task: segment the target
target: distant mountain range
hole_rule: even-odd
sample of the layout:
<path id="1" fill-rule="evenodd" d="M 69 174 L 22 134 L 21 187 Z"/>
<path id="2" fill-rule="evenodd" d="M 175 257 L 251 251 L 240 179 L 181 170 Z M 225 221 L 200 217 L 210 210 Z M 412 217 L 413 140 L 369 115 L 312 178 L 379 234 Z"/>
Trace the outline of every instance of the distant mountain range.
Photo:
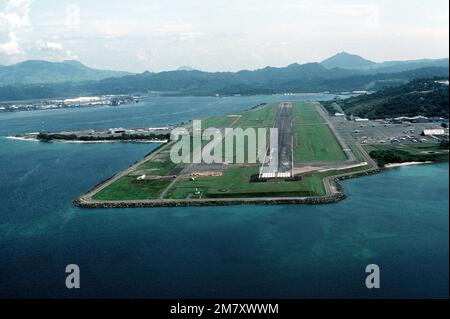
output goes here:
<path id="1" fill-rule="evenodd" d="M 29 82 L 15 82 L 2 78 L 1 74 L 7 74 L 11 66 L 0 68 L 0 100 L 12 100 L 84 95 L 152 93 L 175 95 L 202 95 L 265 94 L 299 92 L 321 92 L 325 91 L 336 92 L 359 90 L 377 90 L 387 86 L 401 85 L 418 78 L 448 77 L 449 71 L 448 59 L 376 63 L 348 53 L 341 53 L 320 63 L 294 64 L 282 68 L 268 67 L 252 71 L 245 70 L 237 72 L 205 72 L 183 67 L 179 70 L 156 73 L 146 72 L 138 74 L 124 74 L 119 72 L 92 70 L 75 61 L 57 63 L 30 61 L 21 63 L 26 66 L 39 64 L 39 69 L 22 67 L 22 78 Z M 104 79 L 82 79 L 82 74 L 86 77 L 97 76 Z M 41 75 L 39 81 L 37 74 L 53 74 L 53 77 Z M 87 72 L 79 74 L 75 70 Z M 58 71 L 67 73 L 58 75 Z M 48 65 L 47 73 L 44 66 Z M 106 75 L 111 72 L 111 77 Z"/>
<path id="2" fill-rule="evenodd" d="M 321 65 L 329 69 L 335 68 L 339 68 L 363 71 L 368 74 L 385 73 L 393 73 L 407 71 L 427 67 L 449 67 L 449 58 L 439 59 L 425 59 L 401 61 L 389 61 L 378 63 L 365 59 L 357 55 L 351 54 L 344 52 L 335 55 L 321 62 Z"/>
<path id="3" fill-rule="evenodd" d="M 0 65 L 0 86 L 19 84 L 48 83 L 75 82 L 94 80 L 99 80 L 107 78 L 124 76 L 132 73 L 125 72 L 102 70 L 92 69 L 75 60 L 71 60 L 60 62 L 52 62 L 33 60 L 23 62 L 7 66 Z"/>

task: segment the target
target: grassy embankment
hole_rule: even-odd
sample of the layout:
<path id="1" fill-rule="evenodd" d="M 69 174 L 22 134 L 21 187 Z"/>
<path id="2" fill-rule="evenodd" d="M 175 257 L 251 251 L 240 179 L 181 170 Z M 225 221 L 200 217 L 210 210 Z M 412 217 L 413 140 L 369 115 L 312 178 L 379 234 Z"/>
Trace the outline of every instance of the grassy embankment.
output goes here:
<path id="1" fill-rule="evenodd" d="M 294 162 L 334 162 L 345 161 L 346 157 L 339 144 L 330 129 L 326 124 L 324 120 L 317 111 L 313 104 L 309 103 L 294 103 L 294 117 L 293 121 L 294 127 Z"/>

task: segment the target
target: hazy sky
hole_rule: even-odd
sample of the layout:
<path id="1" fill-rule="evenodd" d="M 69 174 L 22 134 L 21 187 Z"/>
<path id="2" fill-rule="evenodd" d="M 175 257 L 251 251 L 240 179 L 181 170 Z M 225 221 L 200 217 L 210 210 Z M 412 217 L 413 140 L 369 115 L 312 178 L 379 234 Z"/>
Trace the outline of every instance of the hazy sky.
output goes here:
<path id="1" fill-rule="evenodd" d="M 407 59 L 449 57 L 449 9 L 448 0 L 278 0 L 125 0 L 0 0 L 0 64 L 9 64 L 28 59 L 42 59 L 56 61 L 67 59 L 77 59 L 91 67 L 139 72 L 146 70 L 152 71 L 171 70 L 184 65 L 208 71 L 252 69 L 268 66 L 284 66 L 294 62 L 300 63 L 318 61 L 341 51 L 348 51 L 376 61 Z"/>

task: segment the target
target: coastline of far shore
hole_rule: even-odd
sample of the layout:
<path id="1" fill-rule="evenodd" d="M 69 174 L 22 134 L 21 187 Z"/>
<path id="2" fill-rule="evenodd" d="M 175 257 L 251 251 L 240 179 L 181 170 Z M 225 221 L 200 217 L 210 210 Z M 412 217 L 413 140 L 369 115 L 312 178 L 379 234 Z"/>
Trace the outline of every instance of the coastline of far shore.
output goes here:
<path id="1" fill-rule="evenodd" d="M 169 141 L 167 140 L 148 140 L 142 139 L 144 140 L 134 139 L 127 139 L 123 140 L 119 139 L 107 140 L 94 140 L 90 141 L 78 140 L 68 140 L 58 139 L 54 139 L 49 141 L 48 142 L 49 142 L 53 142 L 74 143 L 166 143 Z M 7 139 L 25 141 L 42 142 L 46 142 L 48 141 L 44 141 L 33 137 L 31 137 L 6 136 L 5 138 Z"/>

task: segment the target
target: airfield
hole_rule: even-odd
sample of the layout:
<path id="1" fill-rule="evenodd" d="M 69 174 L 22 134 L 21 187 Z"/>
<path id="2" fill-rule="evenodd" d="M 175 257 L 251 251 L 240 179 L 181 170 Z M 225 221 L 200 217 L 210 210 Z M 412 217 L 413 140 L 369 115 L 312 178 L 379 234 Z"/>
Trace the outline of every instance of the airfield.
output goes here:
<path id="1" fill-rule="evenodd" d="M 170 151 L 176 140 L 162 145 L 142 160 L 97 186 L 73 202 L 80 207 L 143 207 L 166 206 L 217 205 L 253 204 L 277 204 L 300 203 L 315 204 L 336 202 L 346 197 L 337 180 L 376 173 L 380 171 L 375 161 L 371 159 L 358 136 L 354 133 L 353 123 L 330 116 L 319 102 L 283 102 L 278 104 L 267 104 L 239 113 L 214 116 L 203 120 L 202 129 L 213 127 L 223 132 L 224 128 L 278 128 L 278 149 L 265 149 L 267 157 L 277 151 L 279 161 L 275 168 L 267 167 L 263 164 L 246 162 L 238 164 L 225 160 L 221 163 L 173 163 L 170 158 Z M 192 131 L 192 127 L 185 128 Z"/>

